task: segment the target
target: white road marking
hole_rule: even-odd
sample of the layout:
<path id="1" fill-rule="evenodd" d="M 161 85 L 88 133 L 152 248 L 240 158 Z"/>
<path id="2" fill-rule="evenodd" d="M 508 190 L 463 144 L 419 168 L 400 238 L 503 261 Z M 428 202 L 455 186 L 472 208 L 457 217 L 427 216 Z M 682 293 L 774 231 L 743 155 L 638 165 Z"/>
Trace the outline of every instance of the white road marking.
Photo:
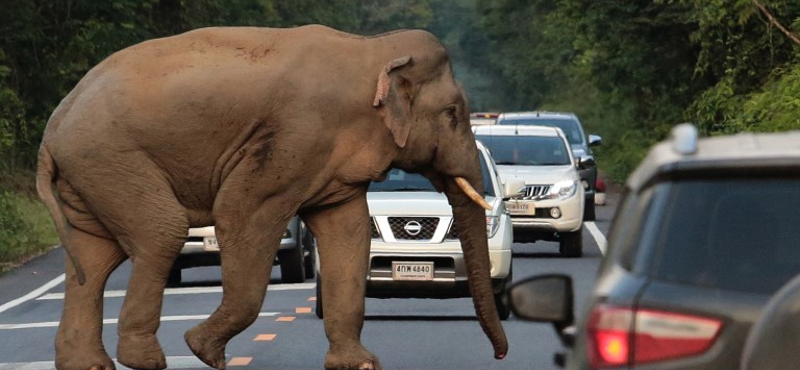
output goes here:
<path id="1" fill-rule="evenodd" d="M 23 329 L 42 328 L 57 327 L 60 323 L 57 321 L 52 321 L 50 322 L 24 323 L 14 324 L 0 324 L 0 330 L 10 330 Z M 167 316 L 161 316 L 161 322 L 174 321 L 180 321 L 203 320 L 211 316 L 207 314 L 200 315 L 189 315 Z M 262 317 L 272 317 L 277 316 L 280 312 L 262 312 L 257 316 Z M 113 319 L 104 319 L 102 323 L 106 325 L 113 324 L 117 324 L 119 320 L 115 318 Z M 0 367 L 0 370 L 4 369 Z"/>
<path id="2" fill-rule="evenodd" d="M 591 221 L 588 221 L 584 223 L 587 227 L 587 228 L 594 238 L 600 250 L 603 255 L 606 253 L 607 241 L 605 237 L 602 233 L 597 227 L 595 223 Z"/>
<path id="3" fill-rule="evenodd" d="M 180 369 L 203 368 L 207 368 L 207 366 L 194 356 L 168 356 L 166 358 L 169 369 Z M 54 361 L 42 361 L 40 362 L 28 362 L 6 363 L 0 363 L 0 370 L 50 370 L 55 369 Z M 116 369 L 130 369 L 120 364 L 116 362 Z"/>
<path id="4" fill-rule="evenodd" d="M 222 293 L 222 286 L 215 286 L 213 287 L 199 287 L 171 288 L 165 289 L 164 294 L 167 295 L 182 295 L 193 294 L 216 293 Z M 309 290 L 315 288 L 316 283 L 298 283 L 294 284 L 279 284 L 271 285 L 267 288 L 270 291 Z M 125 290 L 112 290 L 104 292 L 104 298 L 115 298 L 124 297 L 126 292 Z M 50 293 L 37 298 L 37 300 L 59 300 L 64 299 L 64 293 Z"/>
<path id="5" fill-rule="evenodd" d="M 0 306 L 0 313 L 17 306 L 21 304 L 37 297 L 49 290 L 65 281 L 65 274 L 61 274 L 61 275 L 50 281 L 40 287 L 21 297 L 6 303 Z"/>

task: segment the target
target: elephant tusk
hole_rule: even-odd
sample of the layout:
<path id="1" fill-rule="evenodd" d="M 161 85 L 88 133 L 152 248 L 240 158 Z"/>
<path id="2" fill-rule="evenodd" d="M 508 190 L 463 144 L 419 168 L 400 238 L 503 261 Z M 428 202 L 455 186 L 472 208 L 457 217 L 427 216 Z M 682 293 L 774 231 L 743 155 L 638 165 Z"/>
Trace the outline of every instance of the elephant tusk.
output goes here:
<path id="1" fill-rule="evenodd" d="M 483 208 L 487 210 L 492 210 L 492 206 L 487 203 L 474 189 L 466 179 L 462 177 L 455 177 L 455 182 L 459 187 L 470 199 Z"/>

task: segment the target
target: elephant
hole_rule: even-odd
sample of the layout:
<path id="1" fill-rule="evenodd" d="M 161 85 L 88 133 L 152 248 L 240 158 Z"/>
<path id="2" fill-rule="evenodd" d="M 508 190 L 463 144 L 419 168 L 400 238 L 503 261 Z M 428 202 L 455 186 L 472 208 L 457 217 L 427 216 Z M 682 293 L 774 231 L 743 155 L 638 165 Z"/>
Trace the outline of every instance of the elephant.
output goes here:
<path id="1" fill-rule="evenodd" d="M 214 314 L 185 333 L 185 341 L 196 356 L 210 367 L 225 368 L 224 351 L 229 340 L 255 322 L 264 299 L 281 234 L 297 213 L 317 238 L 325 315 L 324 326 L 329 345 L 324 361 L 325 369 L 381 369 L 380 361 L 360 341 L 365 311 L 364 296 L 371 233 L 365 192 L 370 182 L 383 180 L 388 170 L 395 167 L 425 175 L 450 201 L 468 267 L 470 288 L 478 320 L 500 360 L 507 354 L 507 342 L 493 299 L 485 224 L 482 182 L 475 140 L 470 128 L 467 96 L 454 77 L 446 47 L 432 34 L 423 30 L 400 30 L 373 36 L 353 35 L 317 24 L 292 28 L 224 27 L 201 28 L 171 37 L 149 40 L 120 50 L 90 69 L 54 110 L 46 126 L 38 155 L 37 192 L 50 212 L 66 252 L 66 298 L 55 341 L 57 370 L 115 369 L 102 342 L 102 293 L 109 274 L 129 257 L 132 270 L 118 325 L 117 362 L 134 369 L 164 369 L 168 365 L 156 335 L 167 276 L 190 228 L 215 225 L 220 247 L 223 297 Z"/>

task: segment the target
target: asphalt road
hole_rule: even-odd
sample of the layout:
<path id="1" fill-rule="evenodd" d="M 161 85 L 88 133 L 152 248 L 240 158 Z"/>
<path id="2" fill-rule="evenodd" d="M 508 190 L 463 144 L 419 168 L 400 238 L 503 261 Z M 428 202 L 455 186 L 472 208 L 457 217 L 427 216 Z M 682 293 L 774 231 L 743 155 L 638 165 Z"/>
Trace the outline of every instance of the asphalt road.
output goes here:
<path id="1" fill-rule="evenodd" d="M 557 369 L 552 360 L 553 353 L 559 349 L 558 339 L 549 325 L 524 322 L 513 317 L 504 323 L 510 347 L 507 359 L 494 361 L 491 346 L 478 325 L 470 299 L 436 300 L 396 299 L 367 299 L 365 323 L 362 336 L 364 345 L 379 357 L 385 369 L 443 370 L 448 369 Z M 30 370 L 53 369 L 53 342 L 63 303 L 63 250 L 59 248 L 32 261 L 16 271 L 0 276 L 0 370 Z M 327 345 L 322 322 L 313 314 L 315 283 L 310 280 L 302 284 L 281 284 L 278 267 L 273 270 L 273 280 L 259 318 L 251 327 L 232 340 L 227 347 L 228 369 L 321 369 Z M 184 270 L 184 285 L 167 290 L 158 337 L 168 358 L 168 367 L 174 369 L 207 369 L 190 351 L 183 340 L 183 333 L 215 310 L 221 299 L 219 267 Z M 584 258 L 566 259 L 558 256 L 556 243 L 514 244 L 514 279 L 519 280 L 531 275 L 556 272 L 569 274 L 574 278 L 577 308 L 592 286 L 602 255 L 598 241 L 602 244 L 618 199 L 609 193 L 608 205 L 598 208 L 598 220 L 584 228 Z M 106 288 L 104 342 L 110 355 L 114 357 L 117 339 L 115 320 L 119 314 L 131 266 L 127 262 L 112 275 Z"/>

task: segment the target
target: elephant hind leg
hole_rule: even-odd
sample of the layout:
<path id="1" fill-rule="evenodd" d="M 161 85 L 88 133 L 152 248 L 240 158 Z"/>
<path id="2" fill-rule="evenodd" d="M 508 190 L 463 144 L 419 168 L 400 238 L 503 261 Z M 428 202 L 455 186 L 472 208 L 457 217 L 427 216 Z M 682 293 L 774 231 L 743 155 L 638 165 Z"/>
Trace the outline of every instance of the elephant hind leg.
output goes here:
<path id="1" fill-rule="evenodd" d="M 69 257 L 66 258 L 66 289 L 64 307 L 55 342 L 56 356 L 55 364 L 58 370 L 111 370 L 115 368 L 114 362 L 109 358 L 102 341 L 103 291 L 108 277 L 127 257 L 115 240 L 97 236 L 71 226 L 67 233 L 67 240 L 63 240 L 63 244 L 88 252 L 82 254 L 82 263 L 86 279 L 83 285 L 79 284 L 75 268 L 69 261 Z"/>
<path id="2" fill-rule="evenodd" d="M 197 357 L 208 365 L 218 369 L 225 369 L 224 349 L 229 340 L 252 324 L 257 318 L 264 300 L 274 260 L 276 256 L 282 235 L 295 211 L 286 211 L 286 207 L 274 201 L 268 201 L 257 209 L 240 211 L 234 209 L 219 211 L 216 216 L 217 236 L 221 250 L 222 284 L 224 293 L 220 306 L 207 320 L 186 332 L 184 337 L 187 343 Z M 243 219 L 237 215 L 241 214 L 252 215 Z"/>

